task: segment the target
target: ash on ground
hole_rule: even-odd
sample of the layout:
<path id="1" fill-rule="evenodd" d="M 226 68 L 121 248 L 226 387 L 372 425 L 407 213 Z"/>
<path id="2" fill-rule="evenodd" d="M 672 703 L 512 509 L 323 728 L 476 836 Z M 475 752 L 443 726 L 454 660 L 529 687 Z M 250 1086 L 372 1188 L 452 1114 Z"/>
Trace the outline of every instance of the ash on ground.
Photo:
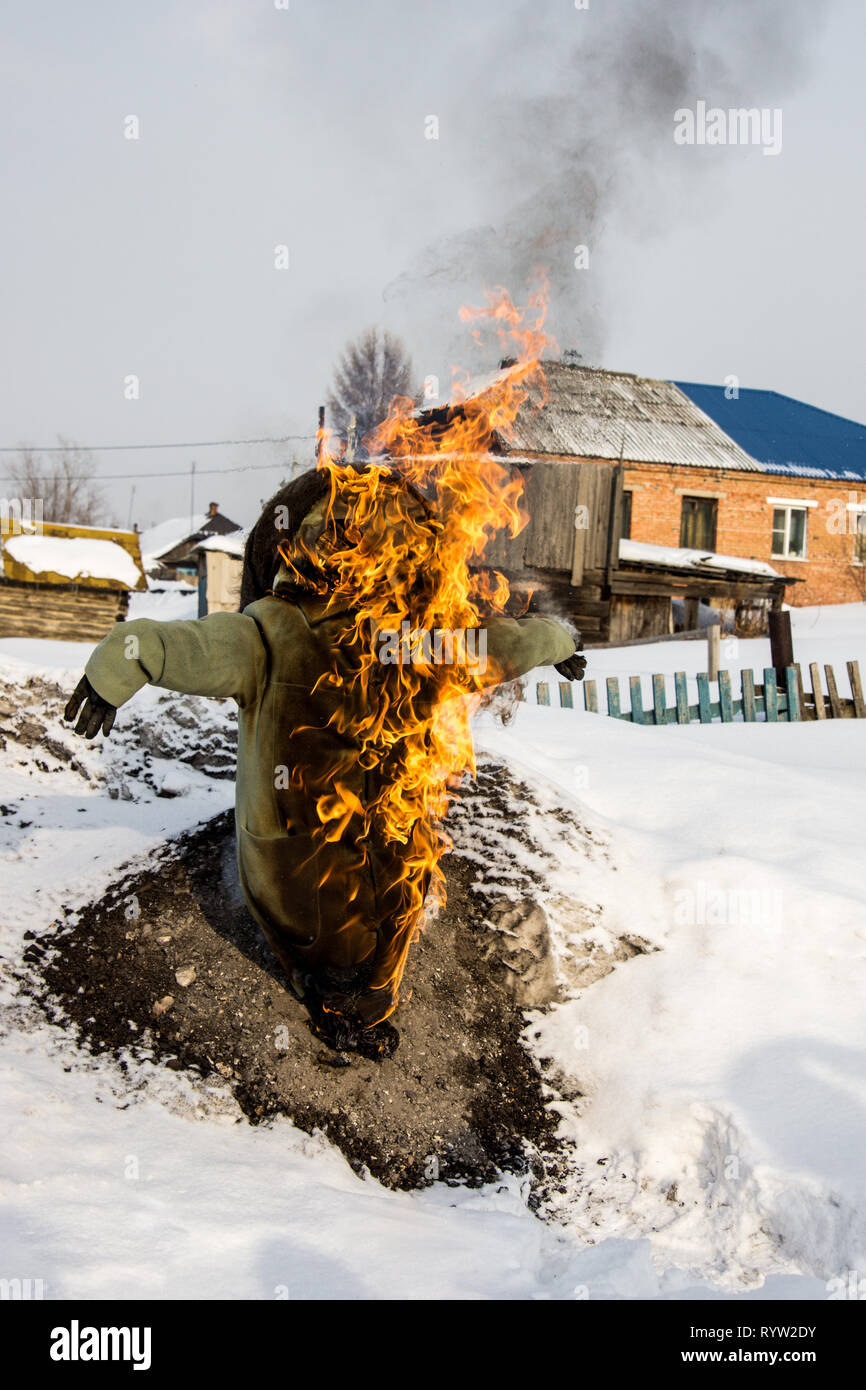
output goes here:
<path id="1" fill-rule="evenodd" d="M 24 956 L 40 981 L 39 1003 L 53 1019 L 73 1024 L 82 1045 L 93 1052 L 150 1059 L 194 1076 L 225 1079 L 247 1119 L 255 1124 L 283 1114 L 305 1131 L 322 1130 L 359 1172 L 366 1168 L 388 1187 L 413 1188 L 437 1180 L 486 1183 L 503 1171 L 529 1172 L 535 1185 L 558 1168 L 554 1094 L 521 1041 L 527 1007 L 544 1007 L 558 999 L 561 987 L 536 900 L 540 889 L 528 880 L 512 888 L 507 903 L 486 889 L 474 849 L 461 846 L 462 826 L 495 820 L 507 827 L 512 843 L 536 854 L 519 811 L 527 792 L 510 779 L 506 767 L 487 761 L 464 795 L 456 822 L 455 851 L 444 859 L 449 901 L 414 945 L 395 1022 L 402 1036 L 396 1055 L 382 1062 L 329 1052 L 308 1028 L 304 1009 L 287 990 L 282 972 L 243 903 L 237 877 L 232 814 L 225 813 L 175 843 L 144 873 L 129 877 L 45 942 L 32 937 Z M 525 919 L 521 950 L 514 943 Z"/>

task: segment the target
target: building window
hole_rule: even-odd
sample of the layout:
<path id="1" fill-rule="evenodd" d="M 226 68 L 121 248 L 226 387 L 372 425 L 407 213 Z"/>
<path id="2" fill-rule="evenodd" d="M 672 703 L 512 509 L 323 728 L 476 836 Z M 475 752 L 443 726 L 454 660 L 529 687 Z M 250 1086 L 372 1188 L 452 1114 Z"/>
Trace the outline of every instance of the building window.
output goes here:
<path id="1" fill-rule="evenodd" d="M 854 555 L 855 563 L 862 565 L 866 565 L 866 512 L 861 511 L 856 514 L 856 524 L 854 546 Z"/>
<path id="2" fill-rule="evenodd" d="M 778 558 L 806 559 L 807 525 L 807 509 L 791 506 L 773 508 L 772 556 Z"/>
<path id="3" fill-rule="evenodd" d="M 714 551 L 716 544 L 718 500 L 714 498 L 683 496 L 681 518 L 680 546 L 684 548 Z"/>
<path id="4" fill-rule="evenodd" d="M 621 538 L 627 539 L 631 538 L 632 517 L 632 491 L 623 491 L 622 498 L 622 503 Z"/>

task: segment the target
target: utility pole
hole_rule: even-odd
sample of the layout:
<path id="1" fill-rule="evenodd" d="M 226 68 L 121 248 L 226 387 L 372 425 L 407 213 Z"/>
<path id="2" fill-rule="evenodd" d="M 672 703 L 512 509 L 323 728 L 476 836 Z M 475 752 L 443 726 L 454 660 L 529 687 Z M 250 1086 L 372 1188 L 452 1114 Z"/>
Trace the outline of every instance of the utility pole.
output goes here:
<path id="1" fill-rule="evenodd" d="M 325 426 L 325 407 L 321 404 L 318 409 L 318 427 L 315 454 L 317 463 L 320 456 L 322 444 L 323 433 Z"/>
<path id="2" fill-rule="evenodd" d="M 345 462 L 350 463 L 355 461 L 358 445 L 358 438 L 357 419 L 354 413 L 351 417 L 348 430 L 346 451 L 345 456 Z"/>

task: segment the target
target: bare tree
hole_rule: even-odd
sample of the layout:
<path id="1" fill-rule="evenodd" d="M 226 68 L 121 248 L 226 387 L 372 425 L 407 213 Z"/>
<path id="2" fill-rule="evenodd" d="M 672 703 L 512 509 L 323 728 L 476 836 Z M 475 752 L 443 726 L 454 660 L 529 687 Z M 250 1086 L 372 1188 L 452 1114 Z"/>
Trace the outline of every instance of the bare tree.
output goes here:
<path id="1" fill-rule="evenodd" d="M 9 480 L 22 498 L 42 499 L 42 516 L 45 521 L 95 526 L 103 519 L 106 503 L 96 476 L 95 464 L 90 453 L 61 438 L 62 453 L 41 455 L 24 446 L 9 469 Z"/>
<path id="2" fill-rule="evenodd" d="M 328 425 L 346 440 L 353 415 L 356 422 L 357 436 L 362 442 L 386 418 L 392 399 L 397 396 L 410 394 L 412 364 L 402 340 L 387 331 L 381 332 L 374 327 L 368 329 L 356 339 L 347 344 L 335 367 L 333 387 L 327 399 Z"/>

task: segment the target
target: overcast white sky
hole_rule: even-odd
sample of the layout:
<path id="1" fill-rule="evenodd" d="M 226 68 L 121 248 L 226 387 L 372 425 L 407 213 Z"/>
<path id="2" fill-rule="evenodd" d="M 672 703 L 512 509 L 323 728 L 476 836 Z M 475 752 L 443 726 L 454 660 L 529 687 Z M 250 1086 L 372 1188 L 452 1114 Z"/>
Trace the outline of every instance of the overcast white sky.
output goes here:
<path id="1" fill-rule="evenodd" d="M 2 6 L 0 86 L 2 325 L 0 445 L 54 444 L 59 434 L 83 444 L 150 443 L 312 433 L 336 356 L 347 338 L 374 322 L 404 335 L 419 379 L 455 360 L 474 371 L 492 365 L 456 335 L 458 305 L 481 296 L 485 277 L 521 297 L 529 263 L 545 264 L 552 275 L 556 337 L 598 365 L 667 378 L 719 382 L 728 374 L 864 421 L 864 171 L 866 9 L 859 0 L 591 0 L 587 11 L 568 0 L 290 0 L 287 12 L 268 0 L 120 1 L 7 0 Z M 189 509 L 189 462 L 197 463 L 196 505 L 217 499 L 226 513 L 247 525 L 279 481 L 292 445 L 98 453 L 110 506 L 116 523 L 131 518 L 143 526 Z M 783 109 L 783 152 L 774 158 L 756 147 L 681 148 L 673 143 L 673 111 L 701 100 Z M 574 270 L 574 246 L 590 245 L 590 269 Z M 126 375 L 140 377 L 140 400 L 124 399 Z M 254 464 L 269 468 L 207 477 L 204 471 Z M 290 249 L 289 270 L 274 269 L 274 246 Z M 141 121 L 138 141 L 123 138 L 128 115 Z M 439 117 L 439 140 L 424 138 L 429 115 Z"/>

